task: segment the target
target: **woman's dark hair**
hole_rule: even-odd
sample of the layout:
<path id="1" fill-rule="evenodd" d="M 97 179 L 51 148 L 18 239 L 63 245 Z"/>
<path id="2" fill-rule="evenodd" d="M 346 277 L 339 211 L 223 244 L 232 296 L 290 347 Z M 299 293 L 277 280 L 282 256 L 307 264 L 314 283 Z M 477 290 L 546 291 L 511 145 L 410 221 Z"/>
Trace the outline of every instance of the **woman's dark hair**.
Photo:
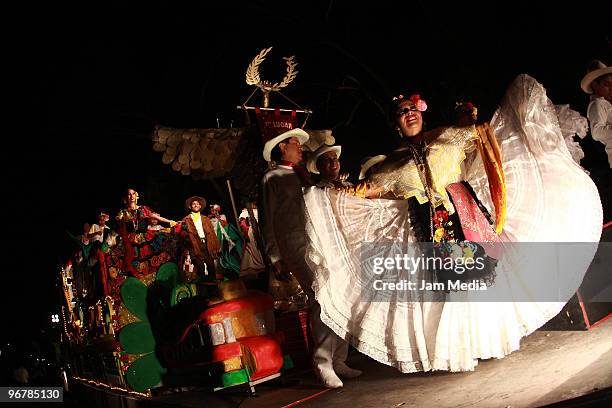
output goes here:
<path id="1" fill-rule="evenodd" d="M 129 190 L 133 190 L 136 194 L 138 199 L 139 198 L 140 198 L 138 191 L 133 187 L 130 186 L 124 189 L 124 194 L 121 200 L 124 205 L 128 203 L 128 199 L 127 198 Z"/>
<path id="2" fill-rule="evenodd" d="M 403 99 L 393 98 L 390 103 L 388 110 L 388 118 L 393 128 L 395 125 L 397 116 L 397 112 Z"/>

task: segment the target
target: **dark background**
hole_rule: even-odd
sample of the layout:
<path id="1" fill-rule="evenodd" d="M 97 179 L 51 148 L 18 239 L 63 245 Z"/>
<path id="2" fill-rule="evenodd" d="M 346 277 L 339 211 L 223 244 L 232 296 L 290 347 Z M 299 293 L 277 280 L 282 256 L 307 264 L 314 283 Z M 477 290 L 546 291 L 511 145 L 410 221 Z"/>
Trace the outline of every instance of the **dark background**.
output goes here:
<path id="1" fill-rule="evenodd" d="M 208 181 L 194 181 L 162 164 L 160 154 L 153 151 L 150 135 L 155 123 L 177 127 L 241 126 L 241 115 L 235 109 L 253 90 L 243 82 L 246 66 L 263 47 L 275 46 L 261 68 L 262 78 L 277 81 L 284 75 L 284 56 L 295 55 L 300 73 L 284 94 L 315 111 L 308 128 L 333 129 L 338 144 L 343 144 L 342 167 L 355 178 L 362 157 L 386 152 L 397 140 L 390 130 L 384 110 L 393 94 L 417 89 L 429 104 L 427 119 L 429 126 L 448 122 L 454 102 L 462 97 L 478 105 L 480 119 L 489 120 L 510 81 L 520 73 L 530 74 L 544 85 L 554 103 L 569 104 L 585 116 L 588 98 L 578 87 L 589 59 L 598 58 L 612 64 L 610 40 L 610 11 L 605 2 L 513 2 L 505 5 L 459 1 L 447 6 L 435 1 L 389 1 L 363 2 L 330 0 L 309 2 L 203 1 L 180 7 L 171 2 L 132 3 L 129 7 L 120 2 L 99 2 L 93 6 L 26 6 L 21 10 L 4 15 L 11 28 L 6 35 L 11 53 L 4 63 L 16 72 L 3 78 L 18 92 L 9 102 L 18 112 L 4 119 L 14 128 L 4 134 L 5 200 L 3 311 L 4 337 L 36 337 L 61 305 L 58 269 L 74 249 L 66 233 L 80 234 L 84 222 L 94 223 L 100 209 L 114 215 L 121 206 L 121 197 L 128 185 L 140 191 L 140 202 L 175 220 L 183 215 L 183 199 L 196 193 L 221 204 L 229 218 L 231 211 L 228 195 Z M 588 139 L 582 142 L 587 157 L 582 163 L 586 168 L 606 167 L 603 146 Z M 273 96 L 272 105 L 290 107 L 283 99 Z"/>

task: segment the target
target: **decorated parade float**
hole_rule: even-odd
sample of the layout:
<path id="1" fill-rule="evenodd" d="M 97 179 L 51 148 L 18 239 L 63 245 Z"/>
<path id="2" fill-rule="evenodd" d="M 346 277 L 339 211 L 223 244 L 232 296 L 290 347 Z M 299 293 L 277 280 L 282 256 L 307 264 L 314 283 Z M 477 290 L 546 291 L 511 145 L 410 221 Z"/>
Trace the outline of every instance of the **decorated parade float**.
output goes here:
<path id="1" fill-rule="evenodd" d="M 176 391 L 194 386 L 215 390 L 241 385 L 252 391 L 256 384 L 278 377 L 291 368 L 309 366 L 310 343 L 306 299 L 297 282 L 281 283 L 270 276 L 269 262 L 263 254 L 257 220 L 256 200 L 259 182 L 267 165 L 261 157 L 261 136 L 277 128 L 304 127 L 311 111 L 297 106 L 293 109 L 270 108 L 270 97 L 291 83 L 297 74 L 294 57 L 286 58 L 287 74 L 280 83 L 260 80 L 259 68 L 272 48 L 261 50 L 247 68 L 247 84 L 255 86 L 253 93 L 238 107 L 245 115 L 246 126 L 226 129 L 182 129 L 157 126 L 152 133 L 153 149 L 161 154 L 162 162 L 178 172 L 196 179 L 225 179 L 236 222 L 236 227 L 212 205 L 210 219 L 219 247 L 208 260 L 192 242 L 188 223 L 168 221 L 144 205 L 137 205 L 138 193 L 129 189 L 125 198 L 126 207 L 116 215 L 100 214 L 98 225 L 75 237 L 76 249 L 61 271 L 65 302 L 63 306 L 63 354 L 68 366 L 67 379 L 105 390 L 114 390 L 136 396 L 147 397 L 166 390 Z M 334 144 L 330 130 L 309 131 L 311 138 L 307 148 L 313 152 L 321 143 Z M 249 101 L 259 89 L 263 94 L 262 106 L 248 106 Z M 247 204 L 241 214 L 236 208 L 237 197 Z M 170 225 L 156 225 L 161 220 Z"/>

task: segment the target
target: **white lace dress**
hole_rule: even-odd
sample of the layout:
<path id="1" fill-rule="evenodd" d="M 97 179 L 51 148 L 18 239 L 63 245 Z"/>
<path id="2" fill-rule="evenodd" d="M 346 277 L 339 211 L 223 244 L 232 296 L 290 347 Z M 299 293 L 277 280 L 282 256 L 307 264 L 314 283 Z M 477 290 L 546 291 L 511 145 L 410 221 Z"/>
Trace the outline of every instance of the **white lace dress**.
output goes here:
<path id="1" fill-rule="evenodd" d="M 365 354 L 382 363 L 393 366 L 403 372 L 438 370 L 463 371 L 473 370 L 479 358 L 500 358 L 519 348 L 520 339 L 538 328 L 557 314 L 579 285 L 593 257 L 601 233 L 602 211 L 597 189 L 591 180 L 574 161 L 564 142 L 555 110 L 543 87 L 531 77 L 522 74 L 511 85 L 491 123 L 502 151 L 507 190 L 507 217 L 502 237 L 505 255 L 498 265 L 495 283 L 485 291 L 440 293 L 438 298 L 423 298 L 411 291 L 378 291 L 373 289 L 372 275 L 362 273 L 365 267 L 371 267 L 373 255 L 389 257 L 406 253 L 417 256 L 415 228 L 408 215 L 408 203 L 404 200 L 364 199 L 332 190 L 312 187 L 304 191 L 309 243 L 306 258 L 315 275 L 313 287 L 321 307 L 321 319 L 336 333 Z M 481 201 L 493 213 L 485 172 L 479 155 L 470 154 L 471 138 L 466 128 L 450 128 L 433 142 L 428 157 L 435 185 L 442 186 L 462 180 L 468 181 Z M 557 263 L 554 267 L 537 264 L 540 257 L 526 256 L 515 243 L 585 242 L 594 244 L 580 246 L 571 253 L 552 254 Z M 416 171 L 406 165 L 402 180 L 403 197 L 415 196 L 420 203 L 426 199 Z M 552 300 L 534 289 L 563 276 Z M 414 274 L 397 270 L 398 282 L 402 279 L 418 281 L 421 271 Z M 383 248 L 382 243 L 394 243 Z"/>

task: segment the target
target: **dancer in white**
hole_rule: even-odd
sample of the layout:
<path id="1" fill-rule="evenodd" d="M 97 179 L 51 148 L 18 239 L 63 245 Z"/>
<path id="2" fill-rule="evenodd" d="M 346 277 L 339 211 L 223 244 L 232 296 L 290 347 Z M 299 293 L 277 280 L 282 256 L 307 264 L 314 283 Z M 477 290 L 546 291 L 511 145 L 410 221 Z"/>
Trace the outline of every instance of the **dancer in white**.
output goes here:
<path id="1" fill-rule="evenodd" d="M 348 340 L 360 351 L 403 372 L 435 370 L 465 371 L 474 369 L 480 358 L 500 358 L 519 348 L 520 339 L 538 328 L 557 314 L 579 285 L 594 255 L 601 232 L 602 210 L 597 189 L 588 176 L 573 160 L 563 140 L 555 110 L 543 87 L 531 77 L 522 74 L 511 85 L 490 124 L 423 131 L 422 113 L 427 105 L 418 95 L 398 99 L 395 121 L 403 139 L 400 148 L 390 153 L 366 182 L 345 191 L 311 188 L 305 191 L 306 227 L 309 240 L 306 259 L 314 274 L 313 288 L 321 308 L 321 320 L 342 338 Z M 363 272 L 377 265 L 376 260 L 401 255 L 419 256 L 419 242 L 449 243 L 460 237 L 477 242 L 494 242 L 489 248 L 498 260 L 494 273 L 478 281 L 486 290 L 440 292 L 384 291 L 376 289 L 375 276 Z M 553 254 L 557 263 L 542 265 L 541 260 L 550 255 L 524 256 L 534 248 L 556 251 L 554 244 L 540 246 L 520 243 L 583 242 L 573 252 Z M 395 266 L 397 281 L 415 282 L 428 275 L 427 268 L 420 268 L 414 274 Z M 547 283 L 555 284 L 555 297 L 548 296 L 542 289 Z M 496 221 L 492 227 L 486 220 L 489 212 Z"/>

